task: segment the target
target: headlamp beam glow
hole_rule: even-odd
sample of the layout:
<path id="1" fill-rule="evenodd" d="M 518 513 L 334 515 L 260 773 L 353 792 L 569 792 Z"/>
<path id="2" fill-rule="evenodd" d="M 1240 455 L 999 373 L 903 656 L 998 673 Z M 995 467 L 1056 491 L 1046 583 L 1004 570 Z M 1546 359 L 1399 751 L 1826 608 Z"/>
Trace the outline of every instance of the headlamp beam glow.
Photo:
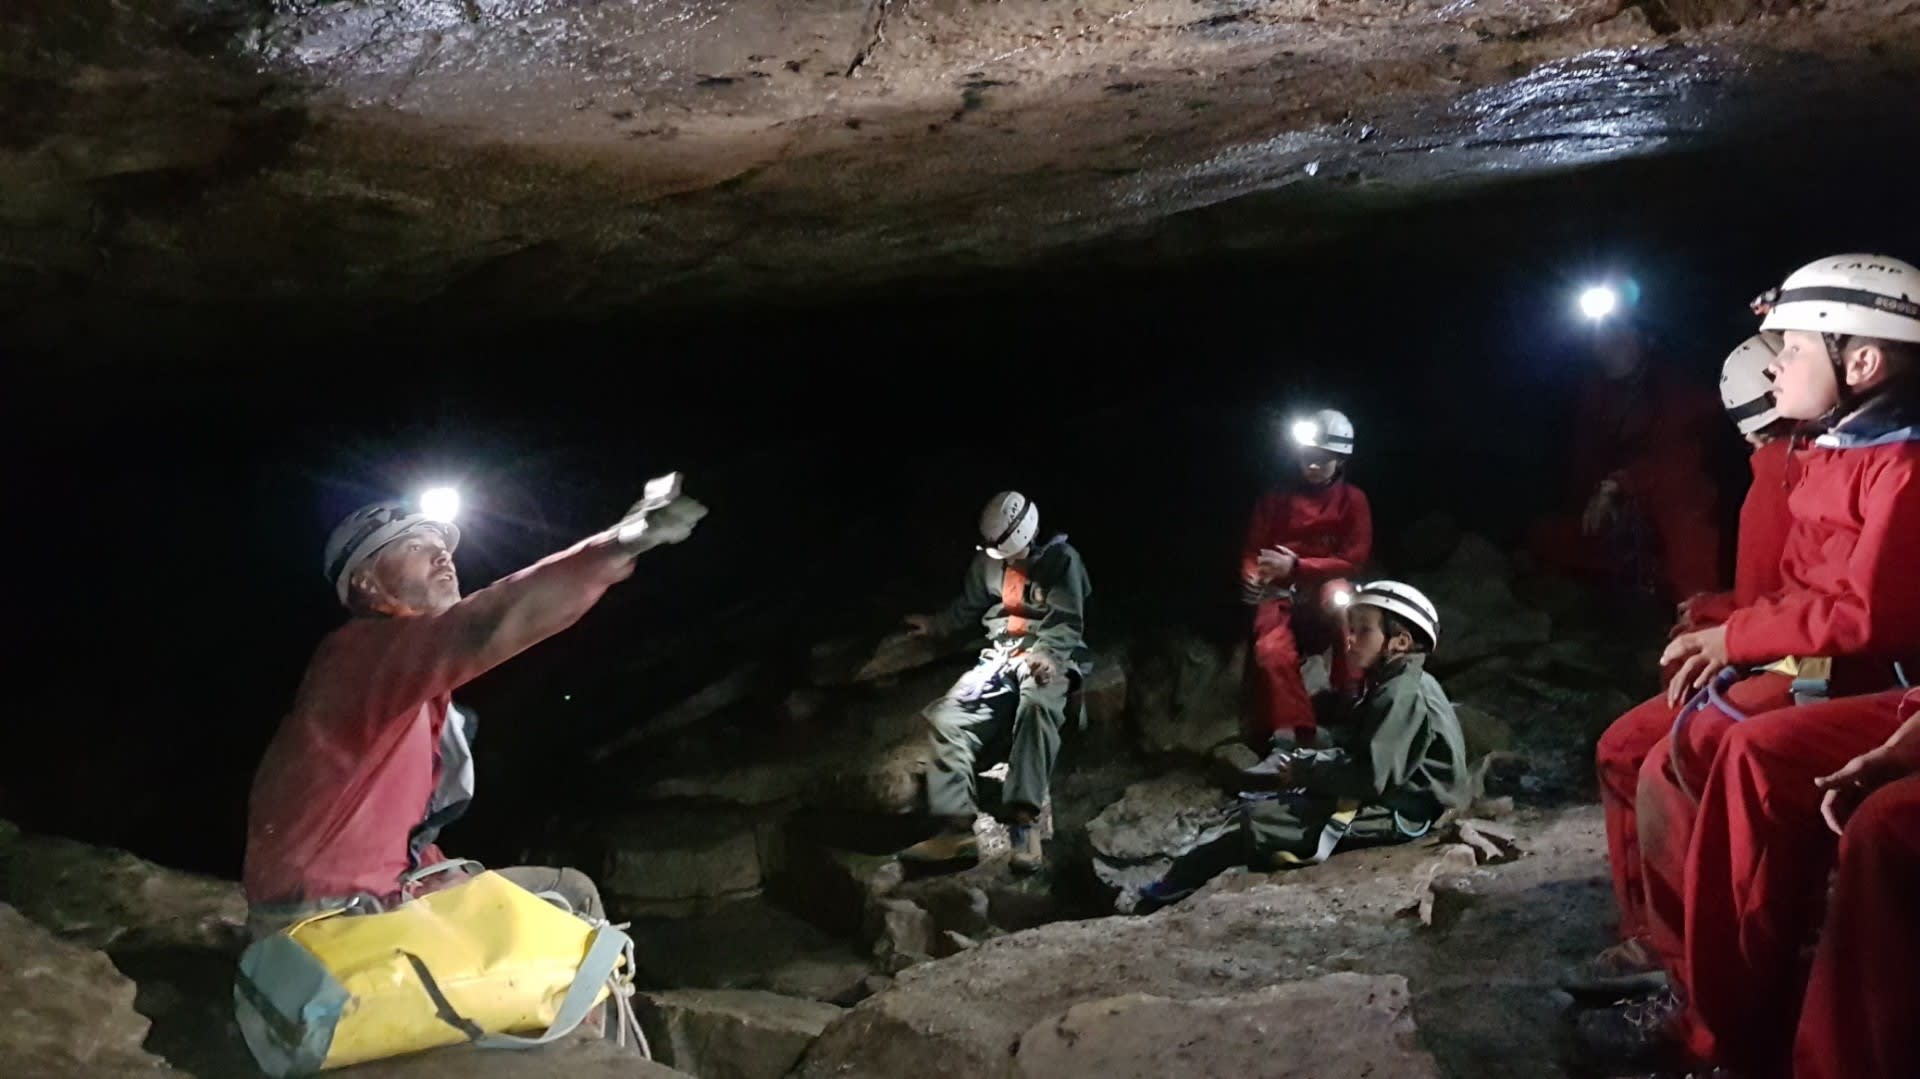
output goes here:
<path id="1" fill-rule="evenodd" d="M 450 523 L 456 519 L 460 511 L 461 503 L 459 492 L 455 488 L 442 486 L 428 489 L 422 492 L 417 502 L 422 516 L 435 521 Z"/>
<path id="2" fill-rule="evenodd" d="M 1330 594 L 1330 601 L 1335 608 L 1348 608 L 1353 601 L 1353 593 L 1346 589 L 1337 589 Z"/>
<path id="3" fill-rule="evenodd" d="M 1312 446 L 1320 439 L 1321 429 L 1318 422 L 1308 419 L 1302 419 L 1292 422 L 1290 429 L 1290 434 L 1293 441 L 1298 445 L 1304 447 Z"/>
<path id="4" fill-rule="evenodd" d="M 1578 298 L 1578 305 L 1582 314 L 1591 321 L 1599 322 L 1614 314 L 1618 309 L 1620 300 L 1618 292 L 1610 286 L 1598 285 L 1587 288 L 1581 292 Z"/>

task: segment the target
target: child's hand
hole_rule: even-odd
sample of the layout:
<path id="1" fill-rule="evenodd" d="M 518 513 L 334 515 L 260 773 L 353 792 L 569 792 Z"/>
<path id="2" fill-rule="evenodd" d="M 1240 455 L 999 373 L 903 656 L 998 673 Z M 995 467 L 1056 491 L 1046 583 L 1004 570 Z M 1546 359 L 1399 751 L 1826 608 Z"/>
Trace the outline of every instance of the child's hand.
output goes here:
<path id="1" fill-rule="evenodd" d="M 1843 820 L 1861 800 L 1880 786 L 1909 774 L 1920 772 L 1920 716 L 1906 721 L 1884 744 L 1854 758 L 1836 772 L 1816 779 L 1815 784 L 1826 792 L 1821 807 L 1823 816 L 1831 830 L 1837 835 L 1842 833 Z"/>
<path id="2" fill-rule="evenodd" d="M 1292 553 L 1282 550 L 1270 549 L 1259 552 L 1258 561 L 1259 569 L 1263 576 L 1263 583 L 1285 580 L 1291 577 L 1297 565 L 1297 559 Z"/>
<path id="3" fill-rule="evenodd" d="M 1667 698 L 1670 705 L 1677 706 L 1709 682 L 1729 664 L 1725 624 L 1680 635 L 1672 640 L 1659 659 L 1663 668 L 1674 662 L 1682 663 L 1668 687 Z"/>

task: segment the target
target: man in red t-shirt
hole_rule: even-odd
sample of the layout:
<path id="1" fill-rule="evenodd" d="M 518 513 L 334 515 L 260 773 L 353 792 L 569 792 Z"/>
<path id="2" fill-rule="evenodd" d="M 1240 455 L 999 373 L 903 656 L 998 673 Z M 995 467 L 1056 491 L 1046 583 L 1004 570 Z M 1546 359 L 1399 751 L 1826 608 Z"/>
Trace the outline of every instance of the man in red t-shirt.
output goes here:
<path id="1" fill-rule="evenodd" d="M 706 508 L 677 497 L 641 503 L 619 524 L 463 598 L 452 559 L 460 530 L 391 502 L 364 507 L 338 526 L 327 543 L 324 573 L 352 618 L 319 643 L 293 702 L 258 768 L 250 796 L 244 883 L 253 933 L 263 936 L 307 915 L 360 902 L 388 905 L 412 891 L 405 877 L 444 860 L 433 840 L 473 797 L 472 720 L 451 702 L 452 691 L 578 620 L 610 586 L 628 577 L 639 552 L 688 539 Z M 583 913 L 600 915 L 598 891 L 578 871 L 528 867 L 502 872 L 530 890 L 558 892 Z M 422 891 L 451 878 L 422 882 Z"/>

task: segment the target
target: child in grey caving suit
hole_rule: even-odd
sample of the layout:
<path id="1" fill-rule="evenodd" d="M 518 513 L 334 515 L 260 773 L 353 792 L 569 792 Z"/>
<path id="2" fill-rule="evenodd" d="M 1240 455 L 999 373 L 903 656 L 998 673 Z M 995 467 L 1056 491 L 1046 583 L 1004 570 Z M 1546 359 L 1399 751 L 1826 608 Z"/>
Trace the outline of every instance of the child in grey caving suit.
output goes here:
<path id="1" fill-rule="evenodd" d="M 969 570 L 962 595 L 939 615 L 909 617 L 913 633 L 925 636 L 951 636 L 977 621 L 985 627 L 989 642 L 977 665 L 926 711 L 935 759 L 927 775 L 928 810 L 943 823 L 943 832 L 900 853 L 904 861 L 954 866 L 978 858 L 978 844 L 971 828 L 977 814 L 975 760 L 986 743 L 1009 737 L 1008 770 L 1003 799 L 1009 819 L 1013 869 L 1031 873 L 1044 863 L 1036 821 L 1046 801 L 1072 681 L 1085 675 L 1091 657 L 1083 638 L 1085 600 L 1091 588 L 1080 554 L 1060 535 L 1037 545 L 1038 515 L 1032 502 L 1016 492 L 1004 492 L 989 502 L 980 525 L 984 544 Z"/>
<path id="2" fill-rule="evenodd" d="M 1243 863 L 1262 870 L 1317 864 L 1348 839 L 1374 844 L 1400 842 L 1425 835 L 1446 809 L 1464 807 L 1472 798 L 1463 735 L 1451 703 L 1437 681 L 1424 670 L 1427 656 L 1437 642 L 1438 612 L 1422 593 L 1400 582 L 1378 581 L 1361 586 L 1348 607 L 1351 660 L 1365 674 L 1365 690 L 1349 721 L 1333 729 L 1334 748 L 1281 750 L 1251 770 L 1235 774 L 1233 785 L 1240 792 L 1240 834 L 1176 862 L 1165 878 L 1142 890 L 1136 909 L 1151 909 L 1179 899 L 1231 865 Z"/>

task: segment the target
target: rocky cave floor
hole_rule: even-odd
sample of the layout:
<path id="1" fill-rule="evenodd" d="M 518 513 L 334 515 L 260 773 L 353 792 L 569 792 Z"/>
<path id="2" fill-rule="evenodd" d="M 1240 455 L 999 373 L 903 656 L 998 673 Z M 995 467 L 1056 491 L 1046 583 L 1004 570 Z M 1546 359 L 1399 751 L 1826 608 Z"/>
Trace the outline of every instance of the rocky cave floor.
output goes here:
<path id="1" fill-rule="evenodd" d="M 661 1063 L 647 1066 L 580 1038 L 537 1057 L 447 1051 L 362 1067 L 370 1077 L 689 1074 L 714 1079 L 833 1076 L 1186 1075 L 1531 1077 L 1577 1075 L 1555 975 L 1608 941 L 1612 916 L 1601 821 L 1589 780 L 1591 744 L 1604 723 L 1650 687 L 1655 622 L 1629 633 L 1566 588 L 1519 579 L 1492 544 L 1439 527 L 1420 579 L 1441 605 L 1447 637 L 1434 665 L 1458 704 L 1484 788 L 1478 804 L 1431 841 L 1343 853 L 1325 865 L 1283 875 L 1231 872 L 1179 905 L 1146 917 L 1129 914 L 1135 890 L 1177 854 L 1221 835 L 1228 803 L 1203 775 L 1233 737 L 1243 655 L 1192 635 L 1139 635 L 1108 652 L 1086 691 L 1089 725 L 1069 738 L 1056 782 L 1048 873 L 1016 879 L 1004 867 L 1004 836 L 974 870 L 908 880 L 887 852 L 925 833 L 911 810 L 923 757 L 913 738 L 917 712 L 968 660 L 899 641 L 826 642 L 775 717 L 729 706 L 723 683 L 645 722 L 600 754 L 602 773 L 633 777 L 583 822 L 568 814 L 523 856 L 594 869 L 615 915 L 632 919 L 642 971 L 640 1009 Z M 0 1037 L 0 1075 L 254 1075 L 230 1017 L 230 978 L 245 912 L 236 884 L 160 868 L 132 854 L 0 827 L 0 995 L 12 1011 Z M 749 759 L 720 757 L 712 746 L 760 746 Z"/>

